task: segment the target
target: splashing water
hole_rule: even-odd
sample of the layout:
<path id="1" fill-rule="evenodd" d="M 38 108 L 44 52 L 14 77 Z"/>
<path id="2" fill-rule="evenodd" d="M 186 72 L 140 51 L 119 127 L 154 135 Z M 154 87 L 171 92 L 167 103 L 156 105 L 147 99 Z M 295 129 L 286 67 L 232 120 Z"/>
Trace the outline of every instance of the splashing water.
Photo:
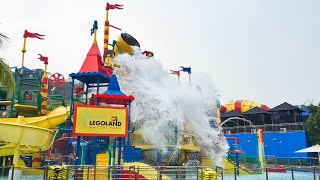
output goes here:
<path id="1" fill-rule="evenodd" d="M 172 80 L 170 76 L 169 71 L 164 69 L 159 61 L 152 58 L 150 59 L 143 55 L 139 49 L 135 49 L 135 56 L 130 56 L 127 54 L 123 54 L 116 57 L 115 61 L 122 66 L 120 69 L 115 70 L 115 74 L 119 77 L 119 81 L 122 91 L 128 95 L 133 95 L 135 99 L 132 104 L 131 115 L 132 122 L 137 122 L 140 130 L 144 139 L 163 151 L 166 151 L 166 147 L 170 143 L 167 136 L 174 133 L 175 127 L 181 128 L 186 126 L 192 131 L 195 137 L 196 141 L 214 161 L 216 165 L 221 165 L 224 158 L 229 147 L 224 137 L 220 133 L 218 129 L 213 129 L 209 123 L 207 113 L 209 109 L 213 109 L 213 106 L 208 108 L 206 105 L 212 105 L 214 100 L 211 99 L 212 103 L 208 103 L 208 98 L 214 97 L 191 87 L 179 87 L 176 81 Z"/>

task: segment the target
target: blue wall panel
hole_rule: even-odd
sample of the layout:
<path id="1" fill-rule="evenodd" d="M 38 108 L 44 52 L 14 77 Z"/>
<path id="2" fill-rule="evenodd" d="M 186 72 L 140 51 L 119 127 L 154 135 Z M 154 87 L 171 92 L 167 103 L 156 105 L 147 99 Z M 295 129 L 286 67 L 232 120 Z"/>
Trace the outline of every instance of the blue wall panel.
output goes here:
<path id="1" fill-rule="evenodd" d="M 273 155 L 279 157 L 308 157 L 306 153 L 295 153 L 293 152 L 307 147 L 307 140 L 305 132 L 268 132 L 264 133 L 265 145 L 265 155 Z M 247 155 L 252 156 L 258 156 L 257 134 L 229 134 L 225 137 L 236 137 L 242 143 L 238 147 L 239 149 L 244 150 Z M 234 140 L 228 140 L 229 146 L 233 148 Z"/>

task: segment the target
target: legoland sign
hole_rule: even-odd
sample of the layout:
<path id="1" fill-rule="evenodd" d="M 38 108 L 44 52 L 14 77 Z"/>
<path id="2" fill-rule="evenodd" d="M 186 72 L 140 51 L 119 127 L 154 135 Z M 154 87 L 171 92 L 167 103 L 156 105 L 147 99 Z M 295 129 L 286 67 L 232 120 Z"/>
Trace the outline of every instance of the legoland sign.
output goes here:
<path id="1" fill-rule="evenodd" d="M 128 108 L 124 107 L 97 106 L 87 105 L 76 105 L 74 109 L 74 119 L 73 134 L 77 136 L 107 136 L 126 137 L 128 132 L 128 126 L 127 128 L 128 120 Z"/>

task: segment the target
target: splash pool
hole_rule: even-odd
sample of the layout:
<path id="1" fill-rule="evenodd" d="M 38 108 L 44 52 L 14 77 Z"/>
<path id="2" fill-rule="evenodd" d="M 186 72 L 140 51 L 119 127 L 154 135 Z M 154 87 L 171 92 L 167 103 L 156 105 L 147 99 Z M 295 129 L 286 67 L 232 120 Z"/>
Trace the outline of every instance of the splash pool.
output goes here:
<path id="1" fill-rule="evenodd" d="M 268 175 L 268 179 L 271 180 L 290 180 L 292 179 L 292 175 L 290 171 L 286 172 L 288 173 L 269 173 Z M 294 171 L 294 180 L 311 180 L 315 177 L 314 176 L 312 172 L 306 172 Z M 237 176 L 237 180 L 266 180 L 266 176 L 264 173 L 263 175 L 259 174 L 254 174 L 256 175 L 241 175 Z M 43 179 L 43 176 L 35 176 L 27 175 L 23 175 L 19 178 L 22 180 L 28 180 L 32 179 L 36 180 L 39 179 Z M 224 174 L 223 179 L 220 174 L 219 179 L 220 180 L 234 180 L 235 178 L 233 174 Z M 8 180 L 8 177 L 0 177 L 0 180 Z M 320 177 L 320 173 L 316 173 L 316 179 L 319 179 Z M 71 176 L 69 179 L 73 179 Z"/>
<path id="2" fill-rule="evenodd" d="M 291 171 L 289 171 L 285 173 L 268 173 L 268 179 L 271 180 L 289 180 L 293 179 Z M 314 174 L 312 172 L 308 172 L 294 171 L 293 176 L 294 176 L 294 180 L 311 180 L 314 178 Z M 241 175 L 237 176 L 237 180 L 266 180 L 266 174 L 255 174 L 251 175 Z M 234 180 L 235 178 L 233 174 L 231 176 L 231 174 L 229 175 L 224 175 L 223 180 Z M 320 177 L 320 173 L 316 173 L 316 179 L 319 179 Z M 221 175 L 218 179 L 222 179 Z"/>

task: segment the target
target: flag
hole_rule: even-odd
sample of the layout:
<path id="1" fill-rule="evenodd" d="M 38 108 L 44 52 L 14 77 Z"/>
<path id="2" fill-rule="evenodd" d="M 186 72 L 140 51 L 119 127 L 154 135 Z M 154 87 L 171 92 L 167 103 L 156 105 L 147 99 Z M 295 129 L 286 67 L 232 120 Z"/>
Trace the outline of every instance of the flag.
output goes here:
<path id="1" fill-rule="evenodd" d="M 122 6 L 124 5 L 114 4 L 114 5 L 107 3 L 106 10 L 117 9 L 122 10 L 123 9 Z"/>
<path id="2" fill-rule="evenodd" d="M 91 36 L 93 34 L 95 29 L 98 29 L 98 23 L 95 19 L 93 26 L 91 30 Z"/>
<path id="3" fill-rule="evenodd" d="M 171 72 L 171 74 L 176 74 L 174 75 L 180 76 L 180 71 L 178 70 L 179 71 L 170 70 Z"/>
<path id="4" fill-rule="evenodd" d="M 25 29 L 23 37 L 26 38 L 28 37 L 33 38 L 37 38 L 43 40 L 44 38 L 42 37 L 46 35 L 42 35 L 37 33 L 31 33 L 26 30 Z"/>
<path id="5" fill-rule="evenodd" d="M 48 64 L 48 57 L 45 57 L 40 54 L 37 54 L 41 57 L 38 58 L 39 60 L 44 62 L 44 64 Z"/>
<path id="6" fill-rule="evenodd" d="M 187 67 L 179 66 L 182 68 L 181 71 L 186 72 L 189 74 L 191 74 L 191 67 Z"/>
<path id="7" fill-rule="evenodd" d="M 153 57 L 154 56 L 153 52 L 149 51 L 144 51 L 143 54 L 144 54 L 148 57 Z"/>

